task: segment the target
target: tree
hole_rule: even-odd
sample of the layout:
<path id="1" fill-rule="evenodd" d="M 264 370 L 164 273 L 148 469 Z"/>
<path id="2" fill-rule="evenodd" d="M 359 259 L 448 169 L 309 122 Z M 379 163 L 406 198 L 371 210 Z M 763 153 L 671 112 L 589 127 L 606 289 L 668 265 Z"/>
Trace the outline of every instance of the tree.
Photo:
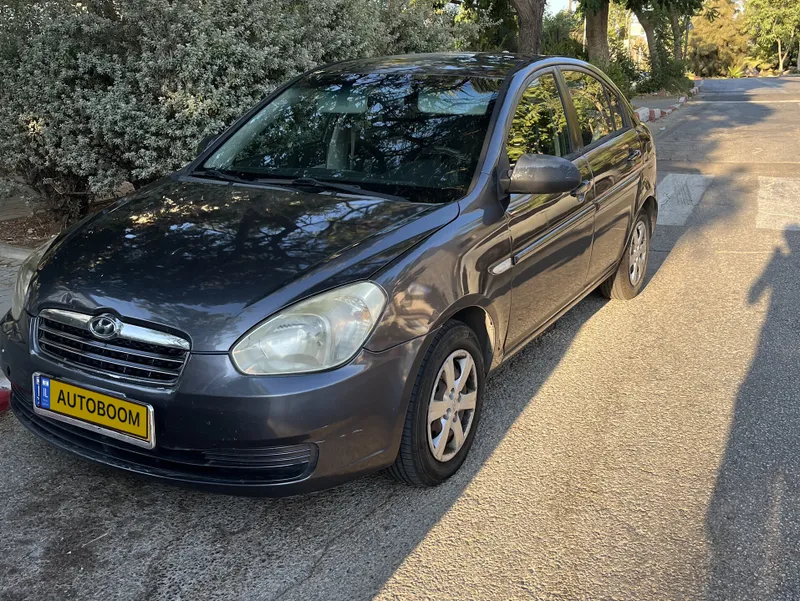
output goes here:
<path id="1" fill-rule="evenodd" d="M 576 14 L 563 9 L 554 15 L 546 14 L 543 20 L 541 50 L 542 54 L 565 56 L 580 58 L 586 60 L 586 55 L 582 42 L 583 32 L 582 28 L 583 20 Z"/>
<path id="2" fill-rule="evenodd" d="M 784 69 L 784 63 L 789 54 L 790 48 L 800 29 L 800 0 L 747 0 L 745 7 L 746 26 L 748 31 L 753 37 L 757 45 L 770 53 L 777 45 L 778 70 L 782 73 Z M 798 67 L 800 67 L 800 57 L 798 57 Z"/>
<path id="3" fill-rule="evenodd" d="M 748 38 L 742 30 L 744 20 L 734 0 L 709 0 L 705 5 L 703 14 L 694 17 L 692 21 L 693 27 L 690 37 L 689 50 L 687 56 L 692 72 L 705 77 L 725 75 L 729 69 L 740 65 L 746 57 L 748 48 Z"/>
<path id="4" fill-rule="evenodd" d="M 610 58 L 608 39 L 609 0 L 580 0 L 579 11 L 586 17 L 586 42 L 589 59 L 593 63 L 604 65 L 608 63 Z"/>
<path id="5" fill-rule="evenodd" d="M 461 19 L 471 21 L 478 26 L 475 49 L 483 51 L 506 50 L 512 52 L 517 52 L 518 27 L 516 13 L 509 0 L 475 0 L 471 3 L 462 3 L 460 7 Z"/>
<path id="6" fill-rule="evenodd" d="M 652 75 L 660 71 L 661 64 L 660 55 L 656 38 L 656 28 L 659 15 L 657 10 L 661 7 L 657 4 L 638 0 L 627 0 L 626 5 L 635 15 L 645 33 L 650 61 L 650 70 Z"/>
<path id="7" fill-rule="evenodd" d="M 517 15 L 519 34 L 518 51 L 523 54 L 533 55 L 539 54 L 540 50 L 542 23 L 545 4 L 545 0 L 511 0 Z"/>
<path id="8" fill-rule="evenodd" d="M 659 42 L 658 29 L 667 25 L 671 28 L 672 36 L 671 44 L 674 59 L 681 59 L 680 47 L 683 34 L 683 26 L 688 26 L 688 21 L 684 18 L 694 16 L 702 7 L 702 0 L 625 0 L 625 6 L 635 14 L 645 33 L 647 41 L 652 73 L 657 74 L 662 71 L 665 66 L 664 61 L 667 57 L 665 44 Z"/>
<path id="9" fill-rule="evenodd" d="M 685 58 L 685 53 L 683 41 L 684 39 L 684 33 L 688 33 L 688 26 L 691 21 L 691 15 L 682 15 L 676 7 L 670 6 L 668 11 L 672 36 L 672 48 L 674 60 L 681 60 Z"/>

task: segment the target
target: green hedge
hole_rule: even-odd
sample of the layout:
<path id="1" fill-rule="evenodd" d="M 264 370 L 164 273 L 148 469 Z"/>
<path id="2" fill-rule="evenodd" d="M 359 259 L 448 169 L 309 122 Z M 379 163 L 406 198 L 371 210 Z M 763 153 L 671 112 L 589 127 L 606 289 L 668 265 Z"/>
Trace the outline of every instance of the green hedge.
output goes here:
<path id="1" fill-rule="evenodd" d="M 0 161 L 0 171 L 18 174 L 52 198 L 58 199 L 59 208 L 74 216 L 82 212 L 91 196 L 111 196 L 123 180 L 138 186 L 182 166 L 192 158 L 198 140 L 219 131 L 278 84 L 320 63 L 360 56 L 449 49 L 464 44 L 470 26 L 456 23 L 452 12 L 435 9 L 434 0 L 114 0 L 18 2 L 0 4 Z"/>

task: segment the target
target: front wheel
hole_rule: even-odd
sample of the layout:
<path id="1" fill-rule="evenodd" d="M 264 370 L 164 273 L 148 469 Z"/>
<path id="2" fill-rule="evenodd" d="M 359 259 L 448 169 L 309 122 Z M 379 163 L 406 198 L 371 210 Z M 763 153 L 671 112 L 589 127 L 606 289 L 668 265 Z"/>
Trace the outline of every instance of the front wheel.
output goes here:
<path id="1" fill-rule="evenodd" d="M 482 352 L 475 332 L 460 322 L 452 321 L 446 323 L 437 333 L 422 362 L 411 396 L 405 422 L 399 453 L 389 473 L 396 479 L 415 486 L 435 486 L 445 481 L 460 468 L 473 442 L 482 407 L 485 375 Z"/>
<path id="2" fill-rule="evenodd" d="M 603 296 L 612 299 L 629 300 L 637 296 L 643 287 L 648 262 L 652 229 L 651 218 L 647 211 L 643 210 L 636 218 L 628 245 L 616 273 L 600 285 L 599 290 Z"/>

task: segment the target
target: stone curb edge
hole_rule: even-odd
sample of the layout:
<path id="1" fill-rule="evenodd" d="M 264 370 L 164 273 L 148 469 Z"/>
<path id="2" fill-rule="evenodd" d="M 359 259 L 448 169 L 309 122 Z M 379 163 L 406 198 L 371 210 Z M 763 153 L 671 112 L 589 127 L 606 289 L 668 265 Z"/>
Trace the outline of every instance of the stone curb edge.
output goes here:
<path id="1" fill-rule="evenodd" d="M 643 107 L 634 110 L 642 123 L 656 121 L 662 117 L 670 114 L 681 107 L 688 99 L 686 96 L 681 96 L 676 104 L 664 109 Z M 697 85 L 689 91 L 689 96 L 694 96 L 700 91 Z"/>

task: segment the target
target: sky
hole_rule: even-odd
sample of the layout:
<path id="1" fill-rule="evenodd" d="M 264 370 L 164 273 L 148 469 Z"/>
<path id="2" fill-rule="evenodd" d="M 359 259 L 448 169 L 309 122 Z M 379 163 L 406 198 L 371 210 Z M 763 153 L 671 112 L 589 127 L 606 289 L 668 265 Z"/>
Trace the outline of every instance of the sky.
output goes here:
<path id="1" fill-rule="evenodd" d="M 567 9 L 568 5 L 568 0 L 547 0 L 545 7 L 545 10 L 550 13 L 553 14 L 557 13 L 562 10 Z M 573 0 L 573 8 L 575 5 L 577 0 Z"/>

